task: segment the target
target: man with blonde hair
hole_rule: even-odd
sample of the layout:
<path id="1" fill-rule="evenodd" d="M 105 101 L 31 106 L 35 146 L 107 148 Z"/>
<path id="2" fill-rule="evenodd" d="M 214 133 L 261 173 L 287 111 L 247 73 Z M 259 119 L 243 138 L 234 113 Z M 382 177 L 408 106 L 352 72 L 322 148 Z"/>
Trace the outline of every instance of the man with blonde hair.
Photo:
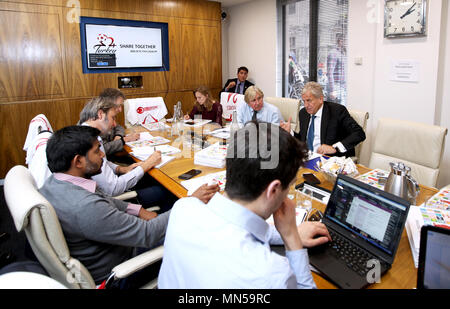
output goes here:
<path id="1" fill-rule="evenodd" d="M 243 125 L 248 122 L 254 120 L 261 122 L 266 122 L 275 124 L 279 125 L 283 118 L 279 109 L 275 106 L 264 101 L 264 94 L 262 90 L 256 86 L 250 86 L 246 91 L 244 97 L 244 101 L 247 103 L 238 104 L 237 109 L 237 117 L 238 123 Z"/>
<path id="2" fill-rule="evenodd" d="M 355 155 L 355 147 L 366 138 L 364 131 L 350 115 L 345 106 L 335 103 L 324 101 L 323 91 L 321 85 L 316 82 L 308 82 L 304 87 L 302 91 L 302 99 L 304 103 L 304 107 L 299 111 L 300 131 L 295 137 L 302 141 L 307 143 L 309 150 L 320 154 L 343 156 L 350 157 Z M 281 125 L 284 129 L 290 131 L 290 123 Z"/>

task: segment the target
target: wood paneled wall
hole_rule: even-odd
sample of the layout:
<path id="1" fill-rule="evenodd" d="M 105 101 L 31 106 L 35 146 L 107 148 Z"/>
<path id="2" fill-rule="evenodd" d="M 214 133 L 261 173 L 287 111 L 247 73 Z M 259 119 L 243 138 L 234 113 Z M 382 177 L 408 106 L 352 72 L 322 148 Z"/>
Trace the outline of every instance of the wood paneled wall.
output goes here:
<path id="1" fill-rule="evenodd" d="M 117 87 L 119 76 L 143 75 L 143 88 L 135 89 L 123 89 L 124 94 L 129 98 L 153 96 L 163 96 L 171 115 L 175 102 L 182 101 L 184 113 L 191 110 L 194 100 L 192 90 L 201 85 L 208 85 L 217 99 L 222 86 L 221 28 L 220 3 L 201 0 L 85 0 L 77 1 L 55 0 L 22 0 L 18 1 L 0 1 L 0 178 L 3 178 L 11 167 L 18 164 L 25 164 L 25 153 L 22 149 L 31 119 L 38 114 L 46 114 L 54 130 L 74 124 L 78 121 L 79 113 L 86 102 L 107 87 Z M 170 71 L 161 72 L 83 74 L 82 70 L 79 23 L 72 21 L 78 10 L 70 5 L 79 3 L 80 16 L 161 22 L 168 23 L 169 43 Z M 118 121 L 123 123 L 123 114 Z"/>

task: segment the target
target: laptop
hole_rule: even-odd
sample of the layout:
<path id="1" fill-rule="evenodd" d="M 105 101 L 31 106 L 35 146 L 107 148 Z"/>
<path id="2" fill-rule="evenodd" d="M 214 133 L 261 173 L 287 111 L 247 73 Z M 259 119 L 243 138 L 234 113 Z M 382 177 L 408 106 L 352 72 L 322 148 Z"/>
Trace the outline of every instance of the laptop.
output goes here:
<path id="1" fill-rule="evenodd" d="M 409 202 L 384 191 L 344 175 L 339 175 L 337 179 L 327 205 L 322 221 L 327 227 L 333 241 L 320 246 L 308 249 L 310 264 L 316 268 L 323 276 L 341 288 L 350 289 L 360 289 L 372 283 L 379 282 L 381 276 L 391 268 L 402 234 L 409 209 Z"/>
<path id="2" fill-rule="evenodd" d="M 428 225 L 424 225 L 421 229 L 418 270 L 417 277 L 417 289 L 450 289 L 450 229 Z"/>

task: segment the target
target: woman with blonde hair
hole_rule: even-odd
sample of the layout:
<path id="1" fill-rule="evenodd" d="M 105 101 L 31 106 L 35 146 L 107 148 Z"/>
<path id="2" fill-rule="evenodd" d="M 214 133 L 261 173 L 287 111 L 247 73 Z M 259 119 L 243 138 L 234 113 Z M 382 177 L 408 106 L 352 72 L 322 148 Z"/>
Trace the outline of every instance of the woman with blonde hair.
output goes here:
<path id="1" fill-rule="evenodd" d="M 196 99 L 196 101 L 192 110 L 189 115 L 185 115 L 185 119 L 194 119 L 197 114 L 201 115 L 202 119 L 207 119 L 219 124 L 222 125 L 222 112 L 223 112 L 221 104 L 213 99 L 210 91 L 208 87 L 204 86 L 200 86 L 194 91 L 194 95 Z"/>

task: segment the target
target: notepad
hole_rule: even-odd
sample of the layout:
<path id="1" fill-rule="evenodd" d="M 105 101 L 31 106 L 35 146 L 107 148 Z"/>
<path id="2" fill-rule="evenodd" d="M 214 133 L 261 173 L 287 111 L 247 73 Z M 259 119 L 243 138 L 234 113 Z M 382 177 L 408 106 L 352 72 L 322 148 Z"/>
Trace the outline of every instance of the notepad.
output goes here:
<path id="1" fill-rule="evenodd" d="M 219 185 L 219 190 L 222 191 L 224 190 L 226 182 L 226 171 L 219 171 L 221 172 L 214 173 L 184 181 L 180 182 L 182 183 L 180 184 L 188 190 L 188 194 L 189 196 L 193 194 L 199 187 L 205 184 L 206 184 L 210 185 L 215 183 Z"/>

